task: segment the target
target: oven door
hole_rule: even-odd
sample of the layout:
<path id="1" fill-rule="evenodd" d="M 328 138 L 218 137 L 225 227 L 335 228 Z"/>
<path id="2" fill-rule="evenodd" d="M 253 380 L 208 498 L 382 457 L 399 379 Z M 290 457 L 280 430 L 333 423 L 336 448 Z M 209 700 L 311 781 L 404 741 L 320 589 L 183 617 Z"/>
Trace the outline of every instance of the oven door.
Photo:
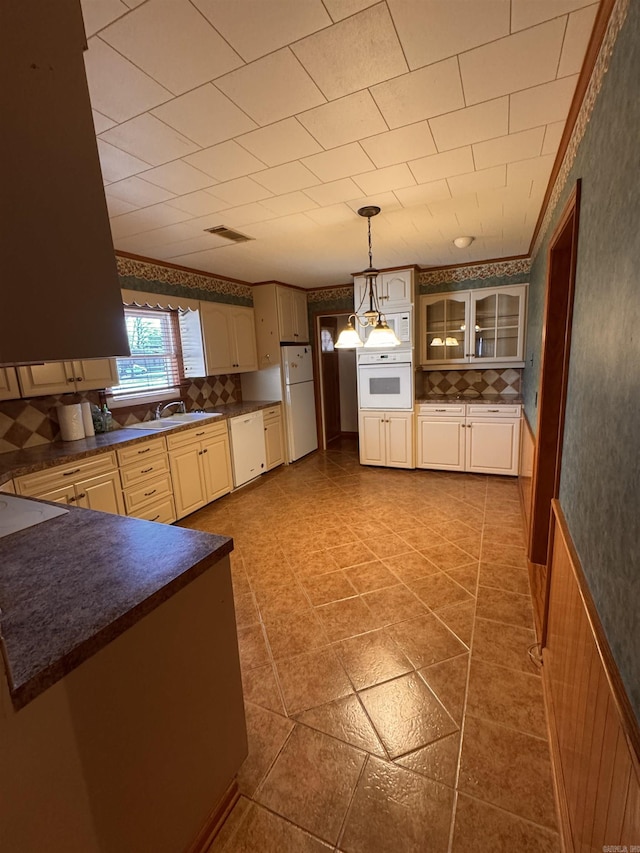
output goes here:
<path id="1" fill-rule="evenodd" d="M 383 410 L 396 409 L 408 410 L 413 409 L 412 368 L 410 363 L 396 363 L 387 365 L 371 364 L 359 364 L 358 369 L 359 403 L 360 409 L 379 409 Z"/>

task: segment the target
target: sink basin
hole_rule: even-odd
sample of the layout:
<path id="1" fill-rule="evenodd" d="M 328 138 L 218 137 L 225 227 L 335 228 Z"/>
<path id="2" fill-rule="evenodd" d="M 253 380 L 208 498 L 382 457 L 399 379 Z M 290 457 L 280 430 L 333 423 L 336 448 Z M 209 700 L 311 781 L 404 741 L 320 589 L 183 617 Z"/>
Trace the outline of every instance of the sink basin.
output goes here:
<path id="1" fill-rule="evenodd" d="M 156 420 L 151 420 L 128 425 L 123 428 L 128 429 L 133 429 L 161 431 L 184 425 L 190 423 L 197 423 L 201 421 L 215 417 L 221 417 L 221 413 L 200 413 L 192 412 L 190 413 L 180 413 Z"/>
<path id="2" fill-rule="evenodd" d="M 168 418 L 167 419 L 147 421 L 126 425 L 123 429 L 131 429 L 148 430 L 161 431 L 172 428 L 178 425 L 182 425 L 185 422 L 174 421 Z"/>

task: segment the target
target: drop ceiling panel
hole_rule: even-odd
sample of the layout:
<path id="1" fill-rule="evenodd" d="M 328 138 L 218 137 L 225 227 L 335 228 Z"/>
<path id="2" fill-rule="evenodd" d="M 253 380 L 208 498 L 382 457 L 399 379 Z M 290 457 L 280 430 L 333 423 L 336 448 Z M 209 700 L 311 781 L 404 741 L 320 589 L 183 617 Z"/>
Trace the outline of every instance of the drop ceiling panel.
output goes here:
<path id="1" fill-rule="evenodd" d="M 296 161 L 253 174 L 252 178 L 273 193 L 288 193 L 314 186 L 318 184 L 318 178 L 301 163 Z"/>
<path id="2" fill-rule="evenodd" d="M 317 207 L 316 203 L 311 200 L 308 196 L 301 192 L 291 192 L 277 197 L 264 200 L 263 205 L 275 214 L 280 216 L 303 212 Z"/>
<path id="3" fill-rule="evenodd" d="M 201 190 L 186 194 L 173 199 L 169 202 L 171 206 L 184 211 L 196 217 L 214 213 L 227 207 L 227 203 L 217 198 L 206 190 Z"/>
<path id="4" fill-rule="evenodd" d="M 509 34 L 510 12 L 510 0 L 456 0 L 450 3 L 439 0 L 421 0 L 417 3 L 404 0 L 387 0 L 390 10 L 411 69 L 427 65 Z"/>
<path id="5" fill-rule="evenodd" d="M 112 127 L 115 125 L 115 122 L 100 113 L 95 110 L 92 110 L 93 121 L 96 134 L 99 134 Z"/>
<path id="6" fill-rule="evenodd" d="M 384 133 L 362 140 L 361 145 L 370 158 L 378 168 L 393 165 L 436 153 L 436 147 L 428 123 L 424 121 Z"/>
<path id="7" fill-rule="evenodd" d="M 215 195 L 224 201 L 228 202 L 229 206 L 235 206 L 249 203 L 267 198 L 272 195 L 269 191 L 248 177 L 243 177 L 237 179 L 216 185 L 215 190 Z"/>
<path id="8" fill-rule="evenodd" d="M 220 181 L 225 181 L 244 176 L 249 173 L 264 168 L 264 164 L 239 145 L 233 139 L 202 150 L 184 158 L 186 162 Z"/>
<path id="9" fill-rule="evenodd" d="M 274 2 L 258 2 L 251 0 L 193 0 L 194 4 L 235 50 L 248 62 L 272 52 L 331 24 L 331 20 L 320 0 L 278 0 Z"/>
<path id="10" fill-rule="evenodd" d="M 474 164 L 471 147 L 467 146 L 461 148 L 411 161 L 409 165 L 417 183 L 427 183 L 439 179 L 470 172 L 474 170 Z"/>
<path id="11" fill-rule="evenodd" d="M 106 201 L 109 217 L 112 218 L 126 213 L 135 211 L 137 209 L 136 205 L 131 204 L 114 197 L 105 194 Z"/>
<path id="12" fill-rule="evenodd" d="M 457 59 L 452 58 L 390 80 L 372 88 L 372 94 L 390 128 L 395 128 L 465 107 Z"/>
<path id="13" fill-rule="evenodd" d="M 413 207 L 446 198 L 450 198 L 451 194 L 446 180 L 436 180 L 431 182 L 425 183 L 412 187 L 396 190 L 394 194 L 404 207 Z"/>
<path id="14" fill-rule="evenodd" d="M 296 43 L 292 48 L 299 59 L 327 98 L 333 100 L 401 74 L 408 69 L 394 26 L 385 3 L 381 3 Z"/>
<path id="15" fill-rule="evenodd" d="M 504 163 L 540 156 L 545 130 L 544 126 L 533 129 L 511 134 L 492 140 L 475 144 L 473 150 L 475 163 L 478 170 Z"/>
<path id="16" fill-rule="evenodd" d="M 129 11 L 129 7 L 119 0 L 81 0 L 81 8 L 84 21 L 85 31 L 87 38 L 92 36 L 101 29 L 111 23 L 119 17 Z"/>
<path id="17" fill-rule="evenodd" d="M 106 194 L 127 202 L 138 207 L 144 207 L 163 202 L 174 198 L 174 194 L 139 177 L 134 176 L 111 184 L 106 190 Z"/>
<path id="18" fill-rule="evenodd" d="M 106 131 L 101 135 L 101 139 L 153 165 L 159 165 L 184 156 L 198 150 L 198 146 L 193 142 L 182 135 L 150 114 L 146 113 Z"/>
<path id="19" fill-rule="evenodd" d="M 346 178 L 339 180 L 330 182 L 314 187 L 306 189 L 306 194 L 321 206 L 328 206 L 336 204 L 340 202 L 348 201 L 361 195 L 361 191 L 351 178 Z"/>
<path id="20" fill-rule="evenodd" d="M 541 154 L 556 154 L 565 126 L 565 121 L 560 121 L 547 125 Z"/>
<path id="21" fill-rule="evenodd" d="M 237 142 L 269 166 L 277 166 L 322 151 L 322 147 L 308 132 L 296 118 L 288 118 L 246 134 L 237 138 Z"/>
<path id="22" fill-rule="evenodd" d="M 298 116 L 300 122 L 325 149 L 336 147 L 387 130 L 387 126 L 369 92 L 365 90 L 345 97 L 313 109 Z"/>
<path id="23" fill-rule="evenodd" d="M 358 143 L 352 143 L 303 159 L 304 164 L 323 182 L 331 181 L 369 171 L 373 168 L 373 164 Z"/>
<path id="24" fill-rule="evenodd" d="M 362 11 L 367 8 L 377 4 L 381 0 L 324 0 L 324 4 L 334 22 L 338 21 Z"/>
<path id="25" fill-rule="evenodd" d="M 201 146 L 206 147 L 254 129 L 256 124 L 212 84 L 207 84 L 172 100 L 153 111 L 154 115 Z"/>
<path id="26" fill-rule="evenodd" d="M 547 20 L 561 16 L 587 5 L 590 0 L 512 0 L 511 25 L 512 32 L 528 28 Z"/>
<path id="27" fill-rule="evenodd" d="M 503 97 L 434 118 L 430 119 L 429 124 L 436 144 L 439 151 L 444 151 L 503 135 L 509 132 L 509 97 Z"/>
<path id="28" fill-rule="evenodd" d="M 101 36 L 105 41 L 174 94 L 181 94 L 241 65 L 242 60 L 213 28 L 206 21 L 188 0 L 149 0 L 145 4 L 101 32 Z"/>
<path id="29" fill-rule="evenodd" d="M 89 49 L 84 54 L 85 66 L 92 107 L 118 123 L 148 110 L 170 99 L 171 93 L 110 47 L 98 37 L 93 37 L 89 42 Z"/>
<path id="30" fill-rule="evenodd" d="M 162 204 L 159 204 L 119 216 L 111 221 L 111 228 L 114 239 L 153 230 L 162 226 L 176 223 L 188 218 L 188 214 Z"/>
<path id="31" fill-rule="evenodd" d="M 359 175 L 354 178 L 354 182 L 368 195 L 372 195 L 376 193 L 382 193 L 393 190 L 415 185 L 415 180 L 406 163 L 402 163 Z"/>
<path id="32" fill-rule="evenodd" d="M 462 196 L 479 190 L 505 186 L 506 182 L 506 166 L 503 164 L 494 167 L 452 177 L 448 178 L 447 182 L 453 196 Z"/>
<path id="33" fill-rule="evenodd" d="M 149 164 L 101 140 L 97 140 L 97 144 L 103 178 L 107 182 L 119 181 L 120 180 L 150 168 Z"/>
<path id="34" fill-rule="evenodd" d="M 570 76 L 510 95 L 510 121 L 509 132 L 514 132 L 562 120 L 568 113 L 578 76 Z"/>
<path id="35" fill-rule="evenodd" d="M 462 54 L 459 58 L 466 103 L 470 105 L 553 80 L 558 66 L 566 22 L 566 18 L 558 18 L 548 22 Z"/>
<path id="36" fill-rule="evenodd" d="M 265 125 L 320 105 L 325 99 L 321 92 L 290 50 L 285 48 L 241 68 L 216 80 L 216 85 L 258 124 Z"/>
<path id="37" fill-rule="evenodd" d="M 345 203 L 355 212 L 360 208 L 364 206 L 375 205 L 379 206 L 387 213 L 392 211 L 401 209 L 401 205 L 394 193 L 390 191 L 388 192 L 376 192 L 375 195 L 365 196 L 361 196 Z"/>
<path id="38" fill-rule="evenodd" d="M 306 215 L 313 221 L 320 226 L 324 227 L 346 223 L 353 223 L 353 210 L 343 203 L 339 203 L 325 207 L 312 209 L 313 210 L 306 211 Z"/>
<path id="39" fill-rule="evenodd" d="M 570 15 L 568 20 L 558 72 L 559 77 L 579 73 L 592 30 L 597 11 L 598 5 L 594 4 Z"/>
<path id="40" fill-rule="evenodd" d="M 216 225 L 224 224 L 226 226 L 236 227 L 269 220 L 274 218 L 277 214 L 265 207 L 263 203 L 259 202 L 255 202 L 227 209 L 220 213 L 211 224 Z"/>
<path id="41" fill-rule="evenodd" d="M 152 183 L 178 195 L 195 191 L 212 185 L 217 182 L 210 176 L 181 160 L 177 160 L 148 171 L 144 174 L 144 178 Z"/>
<path id="42" fill-rule="evenodd" d="M 546 183 L 548 180 L 553 166 L 554 156 L 553 154 L 534 158 L 511 163 L 507 164 L 507 185 L 522 183 L 529 181 L 538 181 Z"/>

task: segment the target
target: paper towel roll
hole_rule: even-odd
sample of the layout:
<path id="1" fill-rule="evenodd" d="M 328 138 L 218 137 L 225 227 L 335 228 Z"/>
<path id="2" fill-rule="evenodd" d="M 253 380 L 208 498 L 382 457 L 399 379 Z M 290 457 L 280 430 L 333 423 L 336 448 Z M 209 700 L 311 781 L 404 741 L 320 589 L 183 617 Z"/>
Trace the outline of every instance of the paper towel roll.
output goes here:
<path id="1" fill-rule="evenodd" d="M 82 418 L 85 436 L 87 437 L 91 437 L 95 435 L 93 420 L 90 403 L 86 401 L 81 403 L 82 414 Z"/>
<path id="2" fill-rule="evenodd" d="M 63 441 L 71 441 L 81 439 L 85 437 L 81 405 L 78 403 L 69 405 L 61 405 L 57 406 L 58 417 L 61 433 L 61 437 Z"/>

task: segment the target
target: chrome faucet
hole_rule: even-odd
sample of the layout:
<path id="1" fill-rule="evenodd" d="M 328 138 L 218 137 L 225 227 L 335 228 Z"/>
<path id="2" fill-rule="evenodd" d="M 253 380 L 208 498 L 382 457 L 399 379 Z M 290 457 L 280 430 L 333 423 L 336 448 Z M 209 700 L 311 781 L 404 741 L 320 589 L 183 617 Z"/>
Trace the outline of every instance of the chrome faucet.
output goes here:
<path id="1" fill-rule="evenodd" d="M 164 405 L 160 403 L 156 406 L 154 419 L 156 420 L 160 419 L 165 411 L 169 408 L 173 406 L 178 406 L 178 412 L 182 413 L 186 413 L 186 409 L 184 401 L 180 400 L 172 401 Z"/>

